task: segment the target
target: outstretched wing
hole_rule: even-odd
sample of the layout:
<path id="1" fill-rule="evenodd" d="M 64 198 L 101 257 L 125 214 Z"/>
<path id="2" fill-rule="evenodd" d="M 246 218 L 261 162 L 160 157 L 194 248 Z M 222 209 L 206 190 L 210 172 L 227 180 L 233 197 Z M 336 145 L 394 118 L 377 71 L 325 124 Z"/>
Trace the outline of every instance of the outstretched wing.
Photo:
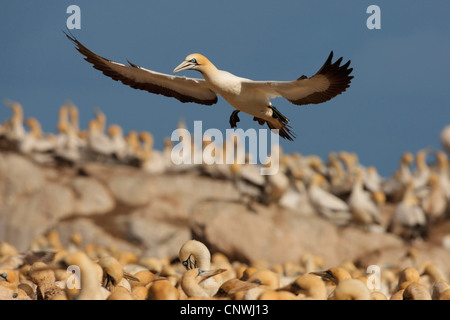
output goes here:
<path id="1" fill-rule="evenodd" d="M 92 64 L 94 68 L 100 70 L 105 75 L 113 79 L 133 88 L 147 91 L 156 94 L 161 94 L 168 97 L 173 97 L 182 102 L 193 102 L 205 105 L 211 105 L 217 103 L 217 96 L 207 85 L 203 79 L 190 78 L 165 74 L 149 70 L 136 65 L 128 61 L 129 66 L 112 61 L 102 57 L 89 50 L 83 45 L 72 35 L 65 34 L 75 44 L 78 51 L 86 57 L 85 60 Z"/>
<path id="2" fill-rule="evenodd" d="M 251 81 L 243 82 L 243 86 L 257 88 L 266 92 L 269 96 L 274 97 L 282 96 L 294 104 L 298 105 L 315 104 L 321 103 L 329 100 L 342 93 L 348 88 L 353 77 L 349 75 L 353 69 L 349 68 L 350 60 L 341 67 L 342 57 L 333 63 L 331 62 L 333 57 L 333 50 L 324 64 L 316 74 L 310 78 L 303 76 L 294 81 Z"/>

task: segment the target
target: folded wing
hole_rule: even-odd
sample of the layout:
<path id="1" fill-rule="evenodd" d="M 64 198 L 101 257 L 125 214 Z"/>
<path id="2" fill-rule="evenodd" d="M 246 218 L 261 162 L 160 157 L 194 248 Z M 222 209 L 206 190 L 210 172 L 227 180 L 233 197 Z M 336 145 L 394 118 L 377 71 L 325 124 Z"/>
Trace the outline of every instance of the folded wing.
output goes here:
<path id="1" fill-rule="evenodd" d="M 175 98 L 182 102 L 193 102 L 205 105 L 211 105 L 217 103 L 217 95 L 209 88 L 204 80 L 200 79 L 176 76 L 161 73 L 145 69 L 128 61 L 129 66 L 112 61 L 102 57 L 89 50 L 77 40 L 74 36 L 66 34 L 69 39 L 74 42 L 78 51 L 86 57 L 85 60 L 92 64 L 94 68 L 100 70 L 105 75 L 113 79 L 133 88 L 147 91 L 153 93 Z"/>
<path id="2" fill-rule="evenodd" d="M 342 57 L 332 63 L 333 52 L 331 52 L 325 63 L 315 75 L 309 78 L 304 75 L 293 81 L 248 81 L 243 83 L 243 86 L 251 87 L 260 89 L 266 92 L 269 96 L 274 97 L 282 96 L 294 104 L 298 105 L 315 104 L 321 103 L 329 100 L 342 93 L 348 88 L 353 77 L 349 75 L 353 69 L 349 68 L 350 60 L 341 67 Z"/>

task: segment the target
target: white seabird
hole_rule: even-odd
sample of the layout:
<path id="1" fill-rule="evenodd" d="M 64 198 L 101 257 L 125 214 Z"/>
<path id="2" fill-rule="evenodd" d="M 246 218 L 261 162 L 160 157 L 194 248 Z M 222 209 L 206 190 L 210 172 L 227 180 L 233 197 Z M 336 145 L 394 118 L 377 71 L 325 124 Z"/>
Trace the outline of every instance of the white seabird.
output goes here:
<path id="1" fill-rule="evenodd" d="M 174 72 L 185 70 L 196 70 L 200 72 L 204 79 L 175 76 L 161 73 L 146 69 L 128 61 L 129 65 L 118 63 L 99 56 L 85 47 L 72 35 L 65 34 L 69 39 L 74 42 L 78 51 L 85 56 L 85 60 L 92 64 L 94 68 L 100 70 L 105 75 L 130 87 L 178 99 L 182 102 L 193 102 L 205 105 L 213 105 L 218 101 L 217 94 L 221 95 L 228 103 L 236 109 L 231 115 L 229 121 L 232 128 L 236 127 L 236 123 L 240 121 L 238 113 L 242 111 L 254 116 L 254 120 L 261 125 L 267 124 L 270 129 L 279 129 L 280 136 L 289 140 L 293 140 L 295 136 L 288 125 L 289 120 L 269 102 L 271 98 L 282 97 L 297 105 L 316 104 L 327 101 L 342 93 L 348 88 L 353 77 L 349 75 L 353 70 L 349 68 L 350 60 L 341 67 L 342 57 L 332 63 L 333 53 L 332 51 L 324 64 L 315 75 L 309 78 L 304 75 L 293 81 L 256 81 L 236 76 L 226 71 L 217 69 L 206 57 L 198 53 L 188 55 L 181 64 L 175 68 Z"/>

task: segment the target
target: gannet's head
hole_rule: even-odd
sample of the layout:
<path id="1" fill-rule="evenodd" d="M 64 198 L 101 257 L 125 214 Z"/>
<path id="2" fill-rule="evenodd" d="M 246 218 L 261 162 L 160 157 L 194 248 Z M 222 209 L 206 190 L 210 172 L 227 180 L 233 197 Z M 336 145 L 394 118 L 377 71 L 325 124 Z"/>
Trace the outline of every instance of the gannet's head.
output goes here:
<path id="1" fill-rule="evenodd" d="M 25 121 L 26 125 L 31 129 L 31 134 L 35 137 L 39 137 L 42 135 L 41 128 L 40 124 L 37 119 L 33 118 L 27 118 Z"/>
<path id="2" fill-rule="evenodd" d="M 150 132 L 144 131 L 142 131 L 139 135 L 139 137 L 143 142 L 149 144 L 147 145 L 153 146 L 154 140 L 153 136 Z"/>
<path id="3" fill-rule="evenodd" d="M 189 240 L 184 243 L 179 252 L 179 259 L 183 265 L 187 270 L 197 268 L 201 265 L 206 266 L 208 270 L 211 257 L 209 250 L 202 242 L 195 240 Z"/>
<path id="4" fill-rule="evenodd" d="M 78 121 L 79 117 L 78 109 L 75 105 L 71 104 L 69 106 L 69 110 L 68 110 L 70 115 L 73 120 Z"/>
<path id="5" fill-rule="evenodd" d="M 68 130 L 68 123 L 63 121 L 60 121 L 57 125 L 57 129 L 59 133 L 66 133 Z"/>
<path id="6" fill-rule="evenodd" d="M 122 134 L 122 129 L 119 125 L 115 124 L 111 124 L 108 128 L 108 130 L 107 131 L 109 136 L 121 136 Z"/>
<path id="7" fill-rule="evenodd" d="M 88 130 L 89 132 L 100 131 L 100 123 L 95 119 L 91 119 L 88 124 Z"/>
<path id="8" fill-rule="evenodd" d="M 25 124 L 32 129 L 37 128 L 39 124 L 37 119 L 30 117 L 25 120 Z"/>
<path id="9" fill-rule="evenodd" d="M 409 165 L 410 164 L 413 162 L 414 158 L 413 154 L 409 152 L 406 152 L 402 155 L 401 162 Z"/>
<path id="10" fill-rule="evenodd" d="M 212 63 L 204 56 L 200 54 L 196 53 L 187 56 L 181 64 L 176 67 L 173 71 L 174 73 L 177 72 L 184 70 L 196 70 L 201 72 L 208 68 L 208 67 L 212 66 Z"/>

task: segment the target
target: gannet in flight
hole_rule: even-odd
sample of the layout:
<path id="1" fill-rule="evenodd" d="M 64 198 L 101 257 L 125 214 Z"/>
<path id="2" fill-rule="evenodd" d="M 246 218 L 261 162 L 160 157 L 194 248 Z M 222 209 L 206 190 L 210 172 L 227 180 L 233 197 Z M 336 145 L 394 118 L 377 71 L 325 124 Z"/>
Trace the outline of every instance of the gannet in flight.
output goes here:
<path id="1" fill-rule="evenodd" d="M 236 128 L 236 123 L 240 121 L 238 113 L 242 111 L 254 116 L 253 120 L 257 121 L 261 125 L 267 124 L 270 129 L 279 129 L 280 136 L 289 140 L 293 140 L 295 136 L 288 125 L 289 120 L 269 102 L 271 98 L 282 97 L 297 105 L 316 104 L 327 101 L 344 92 L 349 85 L 353 76 L 349 76 L 353 68 L 349 68 L 350 60 L 341 67 L 342 57 L 332 63 L 333 51 L 324 64 L 315 75 L 309 78 L 304 75 L 293 81 L 256 81 L 236 76 L 226 71 L 217 69 L 206 57 L 198 53 L 190 54 L 172 71 L 177 72 L 184 70 L 196 70 L 200 72 L 204 79 L 184 77 L 165 74 L 143 68 L 128 61 L 129 65 L 118 63 L 99 56 L 85 47 L 72 35 L 65 34 L 74 43 L 78 51 L 85 56 L 85 60 L 92 64 L 94 68 L 100 70 L 105 75 L 128 86 L 153 93 L 175 98 L 182 102 L 193 102 L 205 105 L 212 105 L 218 101 L 217 95 L 221 95 L 228 103 L 236 109 L 231 115 L 229 121 L 232 128 Z"/>

